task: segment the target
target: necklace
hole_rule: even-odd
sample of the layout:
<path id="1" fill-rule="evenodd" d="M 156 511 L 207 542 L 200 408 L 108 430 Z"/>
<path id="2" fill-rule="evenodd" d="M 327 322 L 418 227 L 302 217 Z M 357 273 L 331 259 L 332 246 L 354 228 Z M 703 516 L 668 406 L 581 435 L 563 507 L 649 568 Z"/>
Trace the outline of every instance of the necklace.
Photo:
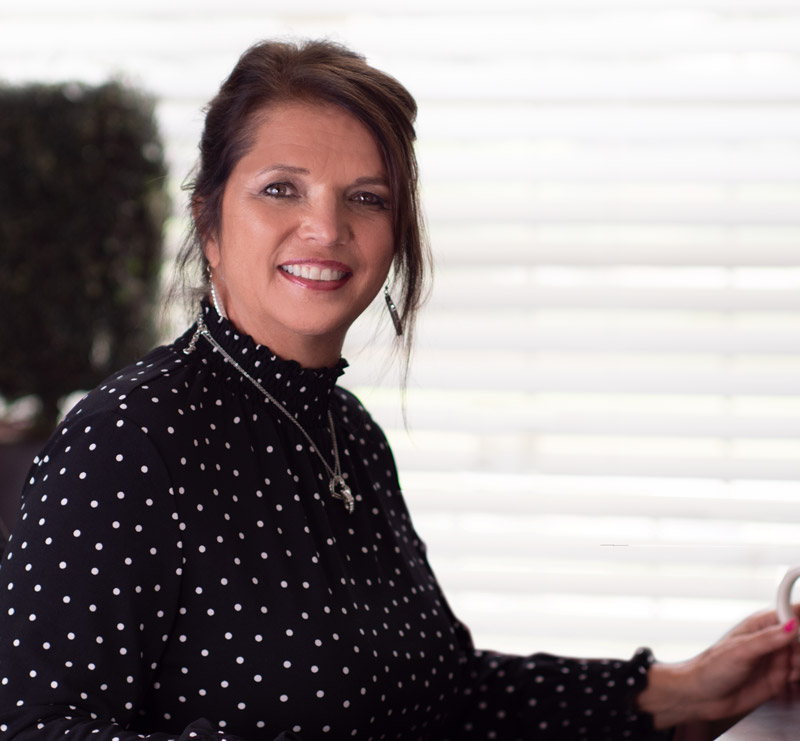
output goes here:
<path id="1" fill-rule="evenodd" d="M 221 354 L 225 361 L 234 367 L 240 374 L 254 385 L 289 421 L 293 423 L 306 439 L 312 451 L 316 452 L 323 464 L 329 476 L 329 491 L 334 498 L 342 500 L 348 515 L 353 513 L 355 504 L 351 489 L 346 483 L 343 477 L 335 434 L 333 418 L 329 409 L 327 413 L 331 434 L 331 438 L 334 457 L 334 469 L 330 466 L 317 448 L 313 440 L 295 417 L 271 394 L 265 389 L 261 383 L 247 372 L 213 337 L 205 324 L 201 311 L 197 318 L 197 329 L 187 347 L 183 350 L 184 354 L 188 355 L 195 350 L 198 338 L 202 336 Z"/>

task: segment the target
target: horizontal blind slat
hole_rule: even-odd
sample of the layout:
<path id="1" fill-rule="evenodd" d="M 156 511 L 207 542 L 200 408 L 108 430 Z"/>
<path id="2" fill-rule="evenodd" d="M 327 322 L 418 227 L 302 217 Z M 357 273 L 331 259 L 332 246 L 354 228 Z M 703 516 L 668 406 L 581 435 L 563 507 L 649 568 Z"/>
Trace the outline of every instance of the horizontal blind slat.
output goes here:
<path id="1" fill-rule="evenodd" d="M 430 431 L 442 429 L 445 423 L 463 433 L 475 435 L 590 435 L 619 436 L 707 438 L 782 440 L 791 440 L 800 444 L 800 418 L 673 415 L 652 413 L 639 416 L 623 413 L 615 416 L 610 413 L 593 414 L 589 411 L 543 415 L 527 409 L 519 414 L 509 410 L 465 409 L 463 404 L 420 405 L 411 403 L 408 411 L 415 430 Z M 372 412 L 389 421 L 400 416 L 399 412 L 376 405 Z M 400 429 L 402 420 L 396 419 L 395 429 Z"/>
<path id="2" fill-rule="evenodd" d="M 396 457 L 404 470 L 436 471 L 457 470 L 492 470 L 492 466 L 511 472 L 527 472 L 551 475 L 583 475 L 597 477 L 599 481 L 608 476 L 639 477 L 648 475 L 676 479 L 686 478 L 733 479 L 748 479 L 790 481 L 800 479 L 800 464 L 795 453 L 790 458 L 740 459 L 713 457 L 676 458 L 645 456 L 637 457 L 627 456 L 533 455 L 528 452 L 497 454 L 490 460 L 482 460 L 478 454 L 478 443 L 483 444 L 488 441 L 484 438 L 464 450 L 455 450 L 450 446 L 444 449 L 431 446 L 427 450 L 409 449 L 397 444 Z M 797 558 L 797 549 L 795 545 L 794 556 L 787 559 L 788 564 Z"/>
<path id="3" fill-rule="evenodd" d="M 515 13 L 522 11 L 547 14 L 567 12 L 577 14 L 583 13 L 632 11 L 645 13 L 660 12 L 708 11 L 722 14 L 733 13 L 770 14 L 776 12 L 797 10 L 796 0 L 694 0 L 676 5 L 673 0 L 498 0 L 491 5 L 493 13 Z M 144 14 L 157 18 L 176 15 L 183 17 L 204 13 L 216 18 L 220 12 L 220 4 L 214 0 L 173 0 L 169 4 L 155 0 L 139 0 L 139 2 L 112 6 L 110 12 L 123 16 Z M 25 15 L 46 13 L 57 23 L 63 14 L 81 13 L 95 15 L 106 13 L 110 8 L 107 0 L 73 0 L 67 8 L 60 0 L 27 0 L 14 9 L 15 15 Z M 440 0 L 433 6 L 429 0 L 406 0 L 402 7 L 403 12 L 414 12 L 424 17 L 434 12 L 486 13 L 486 3 L 482 0 Z M 293 8 L 290 17 L 295 18 L 305 15 L 331 15 L 330 0 L 304 0 Z M 252 19 L 264 13 L 264 3 L 260 0 L 234 0 L 225 5 L 226 12 L 246 14 Z M 334 13 L 365 13 L 365 7 L 361 0 L 338 0 Z M 394 16 L 399 12 L 395 4 L 372 3 L 367 10 L 369 15 Z"/>
<path id="4" fill-rule="evenodd" d="M 485 593 L 524 594 L 539 593 L 556 594 L 615 595 L 642 594 L 653 591 L 663 598 L 750 599 L 754 594 L 768 593 L 774 582 L 774 576 L 760 577 L 743 574 L 722 575 L 714 570 L 666 575 L 651 572 L 638 574 L 620 575 L 613 570 L 599 573 L 590 569 L 578 574 L 572 574 L 559 572 L 550 574 L 540 569 L 525 573 L 469 568 L 456 563 L 449 568 L 438 568 L 437 577 L 448 590 L 472 591 Z"/>
<path id="5" fill-rule="evenodd" d="M 739 225 L 800 226 L 800 187 L 774 185 L 769 193 L 755 193 L 751 196 L 722 188 L 703 190 L 690 184 L 654 187 L 650 184 L 630 184 L 625 187 L 607 186 L 601 190 L 574 186 L 557 190 L 521 185 L 501 193 L 487 193 L 480 186 L 473 188 L 464 186 L 444 191 L 425 187 L 427 217 L 444 225 L 472 223 L 476 225 L 505 222 L 539 224 L 551 222 L 579 224 L 583 223 L 638 224 L 661 223 L 735 226 Z M 464 210 L 465 204 L 481 204 L 479 209 Z"/>
<path id="6" fill-rule="evenodd" d="M 469 319 L 469 310 L 475 306 L 475 296 L 480 296 L 482 311 L 513 308 L 524 310 L 551 308 L 631 309 L 635 310 L 664 309 L 680 306 L 682 311 L 743 312 L 765 311 L 776 312 L 800 311 L 800 292 L 796 287 L 769 290 L 721 288 L 694 289 L 684 288 L 663 289 L 592 285 L 576 287 L 554 287 L 538 285 L 532 280 L 527 286 L 524 275 L 506 268 L 503 275 L 493 276 L 491 270 L 482 269 L 479 275 L 454 275 L 451 280 L 441 280 L 431 303 L 431 309 L 463 309 L 467 312 L 464 318 Z"/>
<path id="7" fill-rule="evenodd" d="M 648 367 L 635 367 L 621 363 L 617 365 L 577 356 L 563 362 L 537 362 L 535 357 L 516 356 L 512 353 L 498 353 L 491 357 L 482 357 L 466 352 L 451 351 L 452 358 L 435 359 L 440 353 L 432 349 L 417 354 L 411 378 L 412 387 L 470 390 L 504 391 L 512 389 L 520 392 L 537 393 L 555 392 L 583 394 L 592 393 L 632 393 L 731 396 L 743 395 L 800 396 L 800 374 L 795 370 L 762 370 L 721 367 L 707 370 L 665 366 L 661 358 Z M 375 376 L 375 368 L 380 366 L 380 359 L 371 367 L 354 367 L 348 374 L 348 385 L 395 385 L 393 376 Z M 364 364 L 369 354 L 365 352 L 360 356 Z"/>
<path id="8" fill-rule="evenodd" d="M 796 142 L 800 133 L 800 106 L 787 101 L 774 104 L 716 104 L 703 100 L 693 103 L 669 104 L 662 101 L 654 101 L 645 106 L 623 101 L 605 104 L 598 102 L 591 105 L 580 102 L 496 102 L 492 106 L 458 101 L 445 103 L 431 101 L 419 112 L 418 131 L 423 142 L 440 142 L 469 144 L 512 139 L 538 139 L 579 144 L 596 142 L 622 144 L 661 142 L 665 144 L 702 142 L 714 145 L 755 141 Z M 453 119 L 460 121 L 458 127 L 453 126 Z"/>
<path id="9" fill-rule="evenodd" d="M 446 487 L 432 491 L 421 487 L 413 489 L 408 498 L 418 513 L 441 513 L 456 516 L 460 513 L 510 514 L 530 518 L 543 517 L 549 514 L 578 515 L 586 519 L 593 517 L 608 517 L 610 512 L 624 512 L 628 518 L 637 517 L 777 523 L 800 521 L 800 502 L 791 500 L 763 498 L 744 499 L 696 496 L 636 496 L 608 491 L 579 494 L 567 493 L 555 482 L 550 489 L 543 483 L 524 491 L 508 491 L 505 486 L 509 477 L 498 475 L 495 480 L 487 481 L 483 486 L 470 489 L 465 486 L 457 491 L 448 491 Z M 413 477 L 413 471 L 403 478 Z M 535 477 L 535 481 L 547 477 Z M 736 543 L 727 543 L 734 548 Z"/>
<path id="10" fill-rule="evenodd" d="M 506 179 L 533 182 L 583 183 L 588 182 L 607 183 L 637 181 L 641 182 L 676 183 L 800 183 L 800 137 L 794 141 L 768 146 L 739 144 L 732 146 L 707 145 L 702 147 L 661 144 L 657 147 L 636 147 L 630 144 L 615 147 L 550 145 L 526 141 L 472 145 L 470 159 L 464 159 L 462 147 L 437 146 L 419 151 L 423 179 L 429 187 L 441 182 L 457 182 L 467 178 L 482 181 L 501 171 Z"/>

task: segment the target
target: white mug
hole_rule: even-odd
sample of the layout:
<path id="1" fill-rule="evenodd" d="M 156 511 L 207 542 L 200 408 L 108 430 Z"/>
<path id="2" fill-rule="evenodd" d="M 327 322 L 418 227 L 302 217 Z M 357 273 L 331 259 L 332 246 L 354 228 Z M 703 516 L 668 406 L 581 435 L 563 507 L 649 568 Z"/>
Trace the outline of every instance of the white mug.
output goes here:
<path id="1" fill-rule="evenodd" d="M 785 624 L 794 617 L 794 613 L 791 607 L 791 594 L 792 588 L 797 580 L 800 579 L 800 567 L 795 567 L 788 570 L 781 583 L 778 590 L 777 601 L 777 612 L 781 624 Z"/>

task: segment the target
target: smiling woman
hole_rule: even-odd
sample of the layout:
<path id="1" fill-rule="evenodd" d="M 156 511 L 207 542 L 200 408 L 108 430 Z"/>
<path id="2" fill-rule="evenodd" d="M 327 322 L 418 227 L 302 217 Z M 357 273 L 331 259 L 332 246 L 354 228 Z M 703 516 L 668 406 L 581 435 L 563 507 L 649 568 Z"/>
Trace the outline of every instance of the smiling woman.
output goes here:
<path id="1" fill-rule="evenodd" d="M 535 738 L 582 741 L 660 738 L 660 730 L 684 721 L 744 712 L 800 675 L 796 618 L 778 626 L 774 613 L 755 616 L 697 658 L 675 666 L 657 663 L 645 648 L 629 660 L 585 660 L 542 654 L 519 656 L 478 650 L 444 598 L 406 508 L 392 454 L 382 431 L 353 395 L 336 384 L 347 363 L 339 355 L 347 329 L 379 291 L 392 265 L 401 291 L 405 341 L 409 343 L 425 271 L 413 149 L 415 104 L 405 89 L 357 55 L 331 43 L 286 44 L 265 42 L 248 50 L 209 107 L 191 203 L 194 225 L 182 262 L 198 261 L 207 276 L 194 325 L 176 340 L 109 378 L 74 407 L 38 458 L 23 494 L 23 506 L 0 575 L 0 734 L 13 741 L 53 739 L 124 741 L 387 739 L 426 741 Z"/>
<path id="2" fill-rule="evenodd" d="M 222 201 L 221 228 L 205 244 L 205 252 L 222 306 L 233 324 L 282 357 L 309 367 L 333 366 L 338 362 L 347 329 L 372 301 L 386 279 L 394 254 L 392 222 L 392 196 L 380 151 L 369 129 L 341 107 L 278 102 L 259 114 L 251 148 L 236 164 L 227 183 Z"/>
<path id="3" fill-rule="evenodd" d="M 200 144 L 200 160 L 194 181 L 190 185 L 194 222 L 178 261 L 182 274 L 188 277 L 192 264 L 199 264 L 201 274 L 208 279 L 209 257 L 206 246 L 221 239 L 224 199 L 230 187 L 229 180 L 244 158 L 251 163 L 251 194 L 275 197 L 286 196 L 291 203 L 300 199 L 308 220 L 310 205 L 325 222 L 336 212 L 334 230 L 349 229 L 351 220 L 341 223 L 345 212 L 324 200 L 333 197 L 340 207 L 345 203 L 370 205 L 372 227 L 387 220 L 393 245 L 391 290 L 398 293 L 402 327 L 396 322 L 399 342 L 404 345 L 407 372 L 417 315 L 431 263 L 418 204 L 418 168 L 414 150 L 416 101 L 396 79 L 367 65 L 359 55 L 332 43 L 311 42 L 300 47 L 273 42 L 253 46 L 245 53 L 208 108 Z M 338 145 L 338 164 L 347 159 L 352 181 L 346 182 L 343 172 L 331 177 L 331 164 L 324 161 Z M 318 152 L 291 127 L 300 122 L 322 148 Z M 345 156 L 351 143 L 367 158 L 355 165 L 356 158 Z M 273 159 L 259 159 L 257 152 L 266 148 Z M 328 193 L 320 200 L 320 190 L 326 176 Z M 283 126 L 282 139 L 271 139 Z M 284 161 L 283 156 L 299 157 L 299 161 Z M 316 184 L 313 194 L 302 190 Z M 300 114 L 315 110 L 315 117 Z M 339 138 L 328 140 L 326 132 Z"/>

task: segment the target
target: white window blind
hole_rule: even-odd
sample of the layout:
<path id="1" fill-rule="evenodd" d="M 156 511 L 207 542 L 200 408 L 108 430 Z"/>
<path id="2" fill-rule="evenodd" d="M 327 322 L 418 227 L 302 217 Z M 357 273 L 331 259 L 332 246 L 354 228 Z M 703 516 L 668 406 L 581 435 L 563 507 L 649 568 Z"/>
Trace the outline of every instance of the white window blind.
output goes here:
<path id="1" fill-rule="evenodd" d="M 410 434 L 404 430 L 395 373 L 385 370 L 389 331 L 374 332 L 381 306 L 354 328 L 345 351 L 352 364 L 344 381 L 360 395 L 391 437 L 411 511 L 455 611 L 470 625 L 479 644 L 512 651 L 548 650 L 579 655 L 628 655 L 638 644 L 650 644 L 663 659 L 680 658 L 699 650 L 747 612 L 768 605 L 784 567 L 800 563 L 800 0 L 499 0 L 491 4 L 450 0 L 371 4 L 298 0 L 285 14 L 248 1 L 128 2 L 16 0 L 0 9 L 0 66 L 6 79 L 100 79 L 119 72 L 161 96 L 158 114 L 168 145 L 174 193 L 193 162 L 203 106 L 244 48 L 257 38 L 280 35 L 326 36 L 348 43 L 405 83 L 418 99 L 423 196 L 438 269 L 432 299 L 422 319 L 407 400 Z M 169 234 L 174 246 L 185 223 L 176 213 Z"/>

